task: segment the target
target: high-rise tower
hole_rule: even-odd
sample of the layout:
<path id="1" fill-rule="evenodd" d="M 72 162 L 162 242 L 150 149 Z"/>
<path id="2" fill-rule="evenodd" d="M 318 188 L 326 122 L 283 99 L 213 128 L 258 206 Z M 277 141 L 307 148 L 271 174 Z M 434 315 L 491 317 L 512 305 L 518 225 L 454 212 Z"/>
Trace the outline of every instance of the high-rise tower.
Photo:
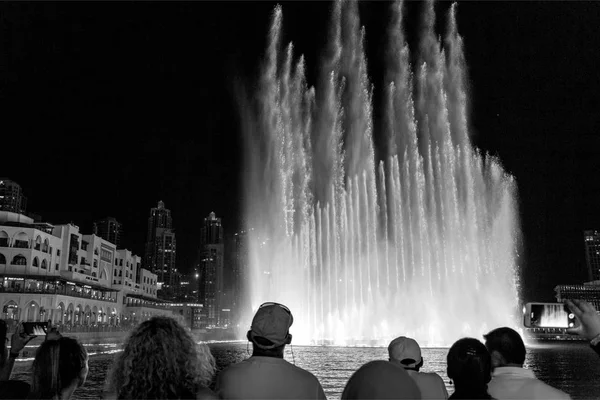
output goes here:
<path id="1" fill-rule="evenodd" d="M 217 218 L 214 212 L 211 212 L 207 218 L 205 218 L 201 229 L 201 246 L 200 246 L 198 267 L 200 275 L 199 284 L 199 300 L 204 304 L 204 322 L 207 327 L 221 326 L 221 298 L 223 294 L 223 288 L 224 284 L 223 280 L 224 256 L 223 228 L 221 218 Z"/>
<path id="2" fill-rule="evenodd" d="M 94 234 L 116 245 L 117 249 L 121 249 L 122 224 L 112 217 L 107 217 L 100 220 L 94 222 L 93 229 Z"/>
<path id="3" fill-rule="evenodd" d="M 589 279 L 592 281 L 596 281 L 600 280 L 600 231 L 596 230 L 585 230 L 584 233 L 584 238 L 586 257 L 586 261 L 588 269 Z"/>
<path id="4" fill-rule="evenodd" d="M 148 219 L 148 229 L 144 260 L 144 267 L 156 274 L 162 295 L 169 296 L 177 284 L 177 273 L 175 265 L 176 257 L 176 239 L 172 224 L 171 211 L 165 208 L 163 201 L 159 201 L 157 207 L 150 210 L 150 215 Z"/>
<path id="5" fill-rule="evenodd" d="M 22 190 L 19 184 L 11 180 L 3 178 L 0 178 L 0 211 L 7 211 L 16 213 L 25 214 L 27 199 L 23 194 Z"/>

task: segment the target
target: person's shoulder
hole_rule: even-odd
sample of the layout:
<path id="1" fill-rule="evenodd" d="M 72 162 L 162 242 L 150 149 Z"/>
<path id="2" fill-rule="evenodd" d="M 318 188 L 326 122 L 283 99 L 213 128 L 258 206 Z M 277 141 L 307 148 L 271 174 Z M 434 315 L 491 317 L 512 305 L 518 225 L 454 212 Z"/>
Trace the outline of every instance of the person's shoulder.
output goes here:
<path id="1" fill-rule="evenodd" d="M 571 399 L 570 395 L 548 384 L 537 378 L 535 378 L 533 383 L 532 383 L 535 387 L 536 394 L 539 394 L 539 398 L 556 399 Z"/>
<path id="2" fill-rule="evenodd" d="M 410 376 L 414 378 L 431 381 L 439 381 L 443 383 L 443 381 L 442 377 L 438 374 L 434 372 L 419 372 L 411 376 L 410 374 Z"/>
<path id="3" fill-rule="evenodd" d="M 314 381 L 318 383 L 318 380 L 314 374 L 309 371 L 295 365 L 288 362 L 288 366 L 299 376 L 301 376 L 308 380 L 310 380 Z"/>
<path id="4" fill-rule="evenodd" d="M 218 395 L 214 392 L 208 388 L 203 388 L 198 391 L 196 396 L 196 400 L 218 400 L 220 399 Z"/>

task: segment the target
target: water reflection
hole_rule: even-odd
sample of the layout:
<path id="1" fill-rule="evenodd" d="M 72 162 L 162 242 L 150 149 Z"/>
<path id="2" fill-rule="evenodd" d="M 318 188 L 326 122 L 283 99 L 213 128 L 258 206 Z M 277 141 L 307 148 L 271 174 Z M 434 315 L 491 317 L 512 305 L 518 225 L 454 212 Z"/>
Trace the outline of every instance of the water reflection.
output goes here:
<path id="1" fill-rule="evenodd" d="M 600 392 L 600 383 L 597 379 L 600 374 L 600 359 L 585 343 L 561 343 L 529 346 L 526 362 L 526 366 L 534 371 L 539 378 L 551 385 L 570 394 L 573 399 L 583 399 L 596 398 Z M 356 348 L 330 347 L 288 346 L 285 352 L 285 359 L 314 373 L 320 381 L 329 399 L 339 398 L 348 379 L 355 370 L 368 361 L 388 358 L 387 348 L 383 347 L 374 348 L 362 347 Z M 115 354 L 121 351 L 122 343 L 85 344 L 91 356 L 89 364 L 90 370 L 86 384 L 74 393 L 76 399 L 96 399 L 100 397 Z M 251 354 L 251 347 L 245 342 L 223 343 L 208 343 L 217 361 L 217 369 L 222 369 L 232 363 L 240 362 Z M 443 379 L 449 392 L 454 392 L 446 373 L 446 362 L 447 348 L 422 348 L 424 363 L 423 372 L 437 372 Z M 18 360 L 15 366 L 12 378 L 29 381 L 32 357 Z"/>

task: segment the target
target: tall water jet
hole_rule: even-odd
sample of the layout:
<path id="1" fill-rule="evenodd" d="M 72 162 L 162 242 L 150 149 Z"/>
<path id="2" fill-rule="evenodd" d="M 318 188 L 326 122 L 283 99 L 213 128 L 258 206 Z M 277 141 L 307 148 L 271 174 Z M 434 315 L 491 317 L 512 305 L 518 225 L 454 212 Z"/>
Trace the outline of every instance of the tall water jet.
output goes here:
<path id="1" fill-rule="evenodd" d="M 265 62 L 253 103 L 243 108 L 246 151 L 246 220 L 252 231 L 248 238 L 250 265 L 246 281 L 252 312 L 264 301 L 276 301 L 289 305 L 295 317 L 293 342 L 339 345 L 384 343 L 399 334 L 415 337 L 422 345 L 448 345 L 461 336 L 477 336 L 497 326 L 514 325 L 518 299 L 517 260 L 519 230 L 515 179 L 504 171 L 499 160 L 476 150 L 470 142 L 465 85 L 465 64 L 462 41 L 456 30 L 455 5 L 448 12 L 445 39 L 440 43 L 434 30 L 435 18 L 433 3 L 426 4 L 417 56 L 418 64 L 413 68 L 403 29 L 403 3 L 393 3 L 386 56 L 382 132 L 385 138 L 384 152 L 376 158 L 373 139 L 373 89 L 368 75 L 364 44 L 366 31 L 360 27 L 357 2 L 335 2 L 328 44 L 322 63 L 321 76 L 315 87 L 307 87 L 304 58 L 295 59 L 292 44 L 284 48 L 281 39 L 283 15 L 281 6 L 274 9 Z"/>

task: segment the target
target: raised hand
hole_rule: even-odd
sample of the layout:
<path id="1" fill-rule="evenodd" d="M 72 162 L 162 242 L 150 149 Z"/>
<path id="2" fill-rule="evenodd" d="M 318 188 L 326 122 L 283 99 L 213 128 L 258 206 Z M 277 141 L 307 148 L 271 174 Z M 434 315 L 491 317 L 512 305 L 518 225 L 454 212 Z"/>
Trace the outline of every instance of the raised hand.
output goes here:
<path id="1" fill-rule="evenodd" d="M 571 334 L 576 334 L 591 340 L 600 335 L 600 316 L 592 304 L 582 300 L 566 300 L 566 303 L 571 311 L 575 314 L 578 323 L 575 327 L 567 329 L 567 332 Z"/>
<path id="2" fill-rule="evenodd" d="M 14 354 L 18 354 L 27 344 L 30 341 L 36 337 L 36 335 L 30 335 L 26 333 L 22 323 L 19 323 L 16 327 L 15 331 L 11 338 L 11 348 L 10 352 Z"/>

